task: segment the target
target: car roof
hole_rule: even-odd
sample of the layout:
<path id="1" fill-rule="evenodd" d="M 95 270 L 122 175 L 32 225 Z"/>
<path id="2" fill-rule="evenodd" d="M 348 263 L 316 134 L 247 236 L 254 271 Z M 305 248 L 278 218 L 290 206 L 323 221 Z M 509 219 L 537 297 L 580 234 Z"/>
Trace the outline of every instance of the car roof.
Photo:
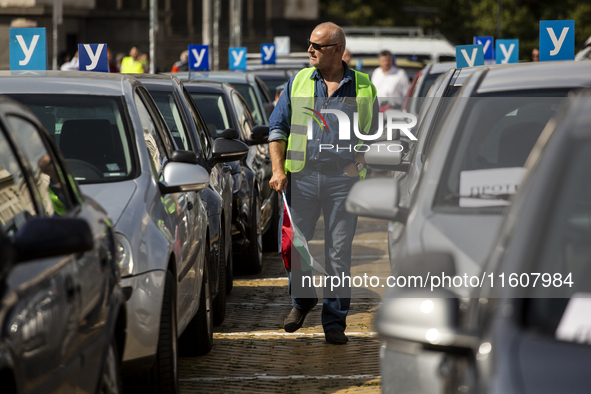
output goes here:
<path id="1" fill-rule="evenodd" d="M 591 62 L 557 61 L 550 62 L 539 62 L 521 63 L 515 67 L 504 67 L 492 68 L 488 70 L 486 76 L 479 85 L 477 91 L 479 93 L 485 93 L 498 91 L 517 90 L 527 90 L 545 88 L 580 87 L 591 86 Z"/>
<path id="2" fill-rule="evenodd" d="M 232 89 L 232 86 L 226 83 L 211 81 L 189 80 L 183 82 L 188 91 L 192 92 L 215 93 L 217 94 L 224 93 L 224 86 L 228 89 Z"/>
<path id="3" fill-rule="evenodd" d="M 114 96 L 124 96 L 122 83 L 137 84 L 141 84 L 138 80 L 132 76 L 124 74 L 74 71 L 59 71 L 45 70 L 32 73 L 8 71 L 0 71 L 0 78 L 2 78 L 0 92 L 16 94 L 19 93 L 41 93 L 54 94 L 58 92 L 61 94 L 84 94 Z"/>
<path id="4" fill-rule="evenodd" d="M 443 73 L 447 71 L 452 68 L 456 68 L 456 62 L 443 62 L 441 63 L 433 63 L 429 69 L 428 72 L 430 74 L 439 73 Z"/>
<path id="5" fill-rule="evenodd" d="M 180 80 L 172 75 L 166 75 L 156 74 L 158 75 L 150 74 L 131 74 L 135 77 L 146 86 L 150 86 L 151 89 L 166 91 L 169 91 L 174 88 L 175 81 L 177 86 L 180 86 Z"/>
<path id="6" fill-rule="evenodd" d="M 221 82 L 236 83 L 242 83 L 249 84 L 251 80 L 254 76 L 251 76 L 249 73 L 241 71 L 195 71 L 191 71 L 187 72 L 178 72 L 174 74 L 181 79 L 204 80 L 213 80 Z"/>

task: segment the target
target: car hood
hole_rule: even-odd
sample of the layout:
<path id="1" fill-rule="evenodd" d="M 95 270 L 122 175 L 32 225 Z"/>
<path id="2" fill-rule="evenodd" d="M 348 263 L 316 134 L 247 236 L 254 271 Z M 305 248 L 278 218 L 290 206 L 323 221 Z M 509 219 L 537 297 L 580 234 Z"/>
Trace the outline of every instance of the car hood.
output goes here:
<path id="1" fill-rule="evenodd" d="M 111 183 L 93 184 L 80 185 L 82 192 L 97 201 L 106 210 L 113 221 L 113 225 L 116 225 L 124 210 L 137 189 L 137 185 L 135 181 L 131 180 L 132 181 L 115 182 Z"/>
<path id="2" fill-rule="evenodd" d="M 481 215 L 473 214 L 451 214 L 435 213 L 428 218 L 422 230 L 421 240 L 424 251 L 447 251 L 454 254 L 456 266 L 456 275 L 479 275 L 482 267 L 496 237 L 497 232 L 502 222 L 502 214 L 494 214 Z"/>

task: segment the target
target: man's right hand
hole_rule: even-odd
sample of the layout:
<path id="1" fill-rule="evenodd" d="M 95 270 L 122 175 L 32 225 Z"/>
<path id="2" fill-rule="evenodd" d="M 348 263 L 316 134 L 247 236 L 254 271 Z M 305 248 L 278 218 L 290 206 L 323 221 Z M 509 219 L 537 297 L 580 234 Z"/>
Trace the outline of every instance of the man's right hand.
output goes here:
<path id="1" fill-rule="evenodd" d="M 276 191 L 280 193 L 285 191 L 288 183 L 288 181 L 287 177 L 285 173 L 281 171 L 282 172 L 274 172 L 272 177 L 269 183 L 271 188 Z"/>

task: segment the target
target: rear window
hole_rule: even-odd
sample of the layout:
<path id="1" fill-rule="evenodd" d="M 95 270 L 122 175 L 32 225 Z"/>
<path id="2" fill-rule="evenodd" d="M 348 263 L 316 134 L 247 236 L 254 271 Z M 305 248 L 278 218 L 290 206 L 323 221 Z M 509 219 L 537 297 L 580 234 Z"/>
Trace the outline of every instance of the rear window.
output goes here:
<path id="1" fill-rule="evenodd" d="M 134 172 L 134 163 L 130 139 L 124 118 L 121 97 L 67 95 L 28 94 L 10 96 L 28 107 L 38 118 L 50 134 L 58 146 L 76 180 L 81 184 L 92 183 L 113 182 L 131 178 Z"/>

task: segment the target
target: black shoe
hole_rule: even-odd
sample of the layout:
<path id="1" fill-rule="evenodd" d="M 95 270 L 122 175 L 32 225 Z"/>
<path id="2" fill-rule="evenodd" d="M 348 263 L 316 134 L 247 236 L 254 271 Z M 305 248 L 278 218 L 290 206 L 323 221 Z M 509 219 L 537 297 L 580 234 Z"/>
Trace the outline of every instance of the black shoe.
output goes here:
<path id="1" fill-rule="evenodd" d="M 302 310 L 292 307 L 292 308 L 288 316 L 284 322 L 284 330 L 287 332 L 294 332 L 301 328 L 307 315 L 312 309 L 312 308 L 306 310 Z"/>
<path id="2" fill-rule="evenodd" d="M 325 332 L 325 340 L 329 343 L 339 345 L 345 344 L 348 342 L 348 338 L 344 333 L 344 332 L 337 328 L 332 328 L 334 329 L 330 329 Z"/>

